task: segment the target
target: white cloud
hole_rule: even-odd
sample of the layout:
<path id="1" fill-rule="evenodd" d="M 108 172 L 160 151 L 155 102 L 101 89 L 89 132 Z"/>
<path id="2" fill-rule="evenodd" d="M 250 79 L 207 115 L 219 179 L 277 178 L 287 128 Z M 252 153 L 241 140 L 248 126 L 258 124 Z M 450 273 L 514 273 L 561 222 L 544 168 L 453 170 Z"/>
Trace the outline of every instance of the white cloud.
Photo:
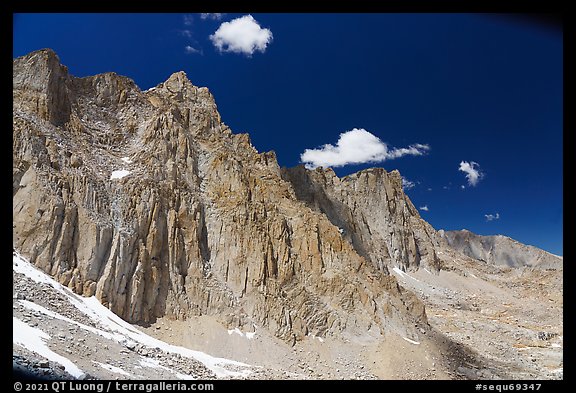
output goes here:
<path id="1" fill-rule="evenodd" d="M 460 189 L 465 189 L 465 186 L 463 185 L 459 186 L 462 188 Z"/>
<path id="2" fill-rule="evenodd" d="M 193 46 L 187 45 L 184 49 L 187 54 L 201 53 L 202 52 L 198 49 L 191 47 Z"/>
<path id="3" fill-rule="evenodd" d="M 419 209 L 423 211 L 429 211 L 429 209 L 427 205 L 420 207 Z"/>
<path id="4" fill-rule="evenodd" d="M 201 13 L 200 15 L 201 19 L 206 20 L 206 19 L 215 20 L 221 20 L 221 18 L 226 14 L 222 13 Z"/>
<path id="5" fill-rule="evenodd" d="M 261 28 L 257 21 L 250 15 L 246 15 L 227 22 L 222 23 L 216 31 L 209 37 L 215 47 L 221 52 L 226 52 L 241 53 L 250 56 L 256 51 L 265 52 L 268 44 L 272 41 L 273 37 L 272 32 L 266 28 Z"/>
<path id="6" fill-rule="evenodd" d="M 184 25 L 185 25 L 189 26 L 193 24 L 193 19 L 194 21 L 193 15 L 186 14 L 188 15 L 183 15 L 183 21 Z"/>
<path id="7" fill-rule="evenodd" d="M 432 188 L 427 188 L 427 191 L 432 191 Z"/>
<path id="8" fill-rule="evenodd" d="M 192 38 L 192 32 L 191 30 L 183 29 L 185 30 L 180 30 L 178 31 L 180 35 L 181 35 L 188 38 Z"/>
<path id="9" fill-rule="evenodd" d="M 301 162 L 305 164 L 308 169 L 313 169 L 318 166 L 329 167 L 339 167 L 351 164 L 376 163 L 391 159 L 398 158 L 407 155 L 422 155 L 431 148 L 428 145 L 420 144 L 411 145 L 407 148 L 398 148 L 389 149 L 387 144 L 383 142 L 377 137 L 366 130 L 354 128 L 354 129 L 340 134 L 338 141 L 336 145 L 326 144 L 316 149 L 306 149 L 300 156 Z"/>
<path id="10" fill-rule="evenodd" d="M 497 220 L 500 218 L 499 213 L 494 214 L 496 215 L 489 214 L 485 214 L 486 221 L 490 221 Z"/>
<path id="11" fill-rule="evenodd" d="M 472 162 L 462 161 L 461 162 L 458 170 L 466 173 L 466 177 L 470 186 L 476 186 L 481 178 L 483 177 L 483 173 L 480 171 L 478 163 L 471 161 Z"/>
<path id="12" fill-rule="evenodd" d="M 408 190 L 413 188 L 414 186 L 415 188 L 416 183 L 409 180 L 403 177 L 402 178 L 402 186 L 403 190 Z"/>

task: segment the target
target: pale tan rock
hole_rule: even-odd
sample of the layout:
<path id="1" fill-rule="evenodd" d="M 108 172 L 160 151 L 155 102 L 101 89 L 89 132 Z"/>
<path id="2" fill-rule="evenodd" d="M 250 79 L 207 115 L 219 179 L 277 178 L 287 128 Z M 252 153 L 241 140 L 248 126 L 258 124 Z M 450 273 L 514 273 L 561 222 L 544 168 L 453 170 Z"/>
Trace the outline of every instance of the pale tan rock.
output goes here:
<path id="1" fill-rule="evenodd" d="M 416 269 L 421 265 L 434 270 L 438 270 L 438 260 L 434 250 L 439 241 L 435 230 L 419 216 L 417 210 L 402 190 L 401 177 L 398 171 L 387 172 L 381 168 L 371 168 L 339 179 L 331 168 L 318 168 L 312 171 L 300 166 L 283 170 L 283 177 L 293 185 L 298 198 L 313 210 L 324 213 L 359 254 L 363 256 L 381 271 L 387 273 L 389 268 Z"/>
<path id="2" fill-rule="evenodd" d="M 194 87 L 183 72 L 176 73 L 153 89 L 142 93 L 130 79 L 111 73 L 84 78 L 71 77 L 50 50 L 42 50 L 14 60 L 13 157 L 13 246 L 36 265 L 78 293 L 96 298 L 127 321 L 146 323 L 162 316 L 180 319 L 207 313 L 232 326 L 262 326 L 291 343 L 307 335 L 376 334 L 390 330 L 410 336 L 416 325 L 427 323 L 423 304 L 388 274 L 387 267 L 395 264 L 409 269 L 423 263 L 434 266 L 433 230 L 423 222 L 401 189 L 399 174 L 377 170 L 364 172 L 342 179 L 321 171 L 305 173 L 280 171 L 274 152 L 258 153 L 246 134 L 233 134 L 221 120 L 213 98 L 207 89 Z M 313 202 L 302 196 L 304 180 L 312 185 Z M 385 209 L 379 214 L 369 214 L 375 207 Z M 341 235 L 338 226 L 349 232 Z M 115 177 L 122 170 L 125 177 Z"/>

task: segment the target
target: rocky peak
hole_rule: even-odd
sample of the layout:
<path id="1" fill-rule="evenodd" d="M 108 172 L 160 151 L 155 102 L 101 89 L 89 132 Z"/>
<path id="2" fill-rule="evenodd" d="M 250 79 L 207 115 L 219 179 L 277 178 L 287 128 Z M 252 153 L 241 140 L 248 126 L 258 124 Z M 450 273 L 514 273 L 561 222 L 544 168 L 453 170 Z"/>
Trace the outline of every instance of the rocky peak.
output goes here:
<path id="1" fill-rule="evenodd" d="M 68 121 L 71 109 L 67 89 L 68 68 L 60 64 L 58 56 L 51 49 L 43 49 L 31 53 L 26 56 L 15 59 L 13 66 L 13 99 L 21 104 L 25 108 L 36 111 L 41 118 L 50 122 L 55 125 L 61 125 Z"/>
<path id="2" fill-rule="evenodd" d="M 184 71 L 178 71 L 180 72 L 173 73 L 162 85 L 170 92 L 174 94 L 181 93 L 185 93 L 189 90 L 194 90 L 191 82 Z"/>
<path id="3" fill-rule="evenodd" d="M 374 267 L 386 273 L 389 268 L 398 267 L 402 269 L 416 269 L 422 264 L 437 271 L 439 267 L 437 257 L 434 250 L 439 241 L 433 228 L 421 218 L 409 199 L 403 192 L 400 173 L 396 170 L 389 173 L 382 168 L 370 168 L 339 179 L 333 170 L 320 168 L 308 171 L 303 165 L 293 168 L 283 169 L 282 177 L 291 183 L 298 198 L 315 211 L 323 213 L 338 228 L 342 235 L 354 248 L 356 252 L 371 262 Z"/>
<path id="4" fill-rule="evenodd" d="M 422 303 L 410 292 L 403 290 L 386 270 L 389 265 L 414 268 L 422 263 L 434 266 L 433 237 L 402 190 L 398 174 L 376 169 L 340 179 L 330 170 L 280 169 L 273 153 L 259 153 L 251 144 L 247 134 L 234 134 L 222 122 L 209 90 L 194 86 L 182 72 L 144 93 L 129 79 L 110 73 L 84 78 L 67 75 L 63 66 L 45 67 L 46 79 L 36 75 L 37 67 L 28 62 L 33 54 L 14 60 L 13 155 L 13 246 L 37 266 L 77 293 L 95 297 L 127 321 L 148 323 L 161 316 L 182 319 L 195 315 L 212 314 L 231 327 L 256 324 L 291 342 L 310 335 L 376 335 L 392 330 L 411 338 L 416 333 L 415 326 L 428 323 Z"/>
<path id="5" fill-rule="evenodd" d="M 15 59 L 15 67 L 21 68 L 25 65 L 29 70 L 43 71 L 43 76 L 53 72 L 67 74 L 67 67 L 61 64 L 60 59 L 52 49 L 46 48 L 32 52 L 25 56 Z M 39 82 L 43 79 L 36 79 L 34 84 L 32 79 L 26 83 L 27 87 L 37 87 L 44 88 L 47 86 Z M 22 78 L 30 77 L 32 73 L 26 73 L 24 74 L 19 74 L 20 78 L 15 78 L 13 82 L 15 86 L 23 83 L 24 82 Z"/>

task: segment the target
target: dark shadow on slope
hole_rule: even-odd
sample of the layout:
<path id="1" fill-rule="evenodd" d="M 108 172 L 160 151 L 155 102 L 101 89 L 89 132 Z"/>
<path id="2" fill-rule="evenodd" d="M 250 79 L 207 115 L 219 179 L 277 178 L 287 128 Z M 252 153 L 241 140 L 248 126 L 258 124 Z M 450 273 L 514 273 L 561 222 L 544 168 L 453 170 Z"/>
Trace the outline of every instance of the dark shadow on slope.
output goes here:
<path id="1" fill-rule="evenodd" d="M 512 378 L 505 370 L 507 365 L 501 362 L 487 359 L 468 346 L 454 341 L 434 328 L 431 328 L 429 337 L 433 343 L 437 346 L 438 351 L 443 355 L 441 362 L 442 366 L 447 369 L 449 374 L 456 379 L 467 380 L 508 379 Z"/>

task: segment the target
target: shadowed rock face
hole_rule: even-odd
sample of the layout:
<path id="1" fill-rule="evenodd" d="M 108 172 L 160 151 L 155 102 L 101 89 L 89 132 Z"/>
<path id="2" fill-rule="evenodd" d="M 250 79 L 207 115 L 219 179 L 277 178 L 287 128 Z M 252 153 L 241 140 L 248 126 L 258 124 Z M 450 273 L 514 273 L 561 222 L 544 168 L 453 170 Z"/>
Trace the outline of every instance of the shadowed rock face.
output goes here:
<path id="1" fill-rule="evenodd" d="M 414 326 L 427 323 L 423 304 L 388 274 L 387 267 L 437 266 L 434 248 L 437 236 L 402 192 L 399 173 L 373 169 L 339 179 L 329 171 L 308 171 L 301 167 L 281 171 L 273 152 L 259 153 L 252 147 L 247 134 L 234 134 L 221 120 L 209 89 L 193 86 L 182 71 L 144 93 L 130 79 L 110 73 L 83 78 L 72 77 L 51 50 L 40 50 L 13 61 L 13 246 L 37 266 L 80 294 L 96 297 L 118 315 L 131 322 L 148 323 L 161 316 L 182 319 L 193 315 L 212 314 L 230 326 L 261 325 L 285 340 L 297 340 L 308 334 L 378 334 L 391 330 L 410 336 Z"/>
<path id="2" fill-rule="evenodd" d="M 558 269 L 562 268 L 563 262 L 562 258 L 532 246 L 526 245 L 508 237 L 500 235 L 490 236 L 486 236 L 478 235 L 466 230 L 450 231 L 444 231 L 442 230 L 437 232 L 452 248 L 468 256 L 491 264 L 512 267 L 533 267 L 545 269 Z"/>
<path id="3" fill-rule="evenodd" d="M 397 170 L 387 173 L 383 168 L 371 168 L 339 179 L 331 168 L 308 170 L 301 166 L 289 169 L 283 169 L 282 176 L 291 183 L 298 198 L 306 203 L 311 209 L 325 214 L 331 222 L 339 228 L 343 237 L 351 243 L 358 254 L 363 256 L 382 272 L 387 272 L 388 267 L 400 267 L 404 270 L 417 269 L 421 265 L 438 271 L 438 260 L 435 250 L 439 241 L 435 230 L 419 216 L 417 210 L 402 190 L 401 177 Z"/>

